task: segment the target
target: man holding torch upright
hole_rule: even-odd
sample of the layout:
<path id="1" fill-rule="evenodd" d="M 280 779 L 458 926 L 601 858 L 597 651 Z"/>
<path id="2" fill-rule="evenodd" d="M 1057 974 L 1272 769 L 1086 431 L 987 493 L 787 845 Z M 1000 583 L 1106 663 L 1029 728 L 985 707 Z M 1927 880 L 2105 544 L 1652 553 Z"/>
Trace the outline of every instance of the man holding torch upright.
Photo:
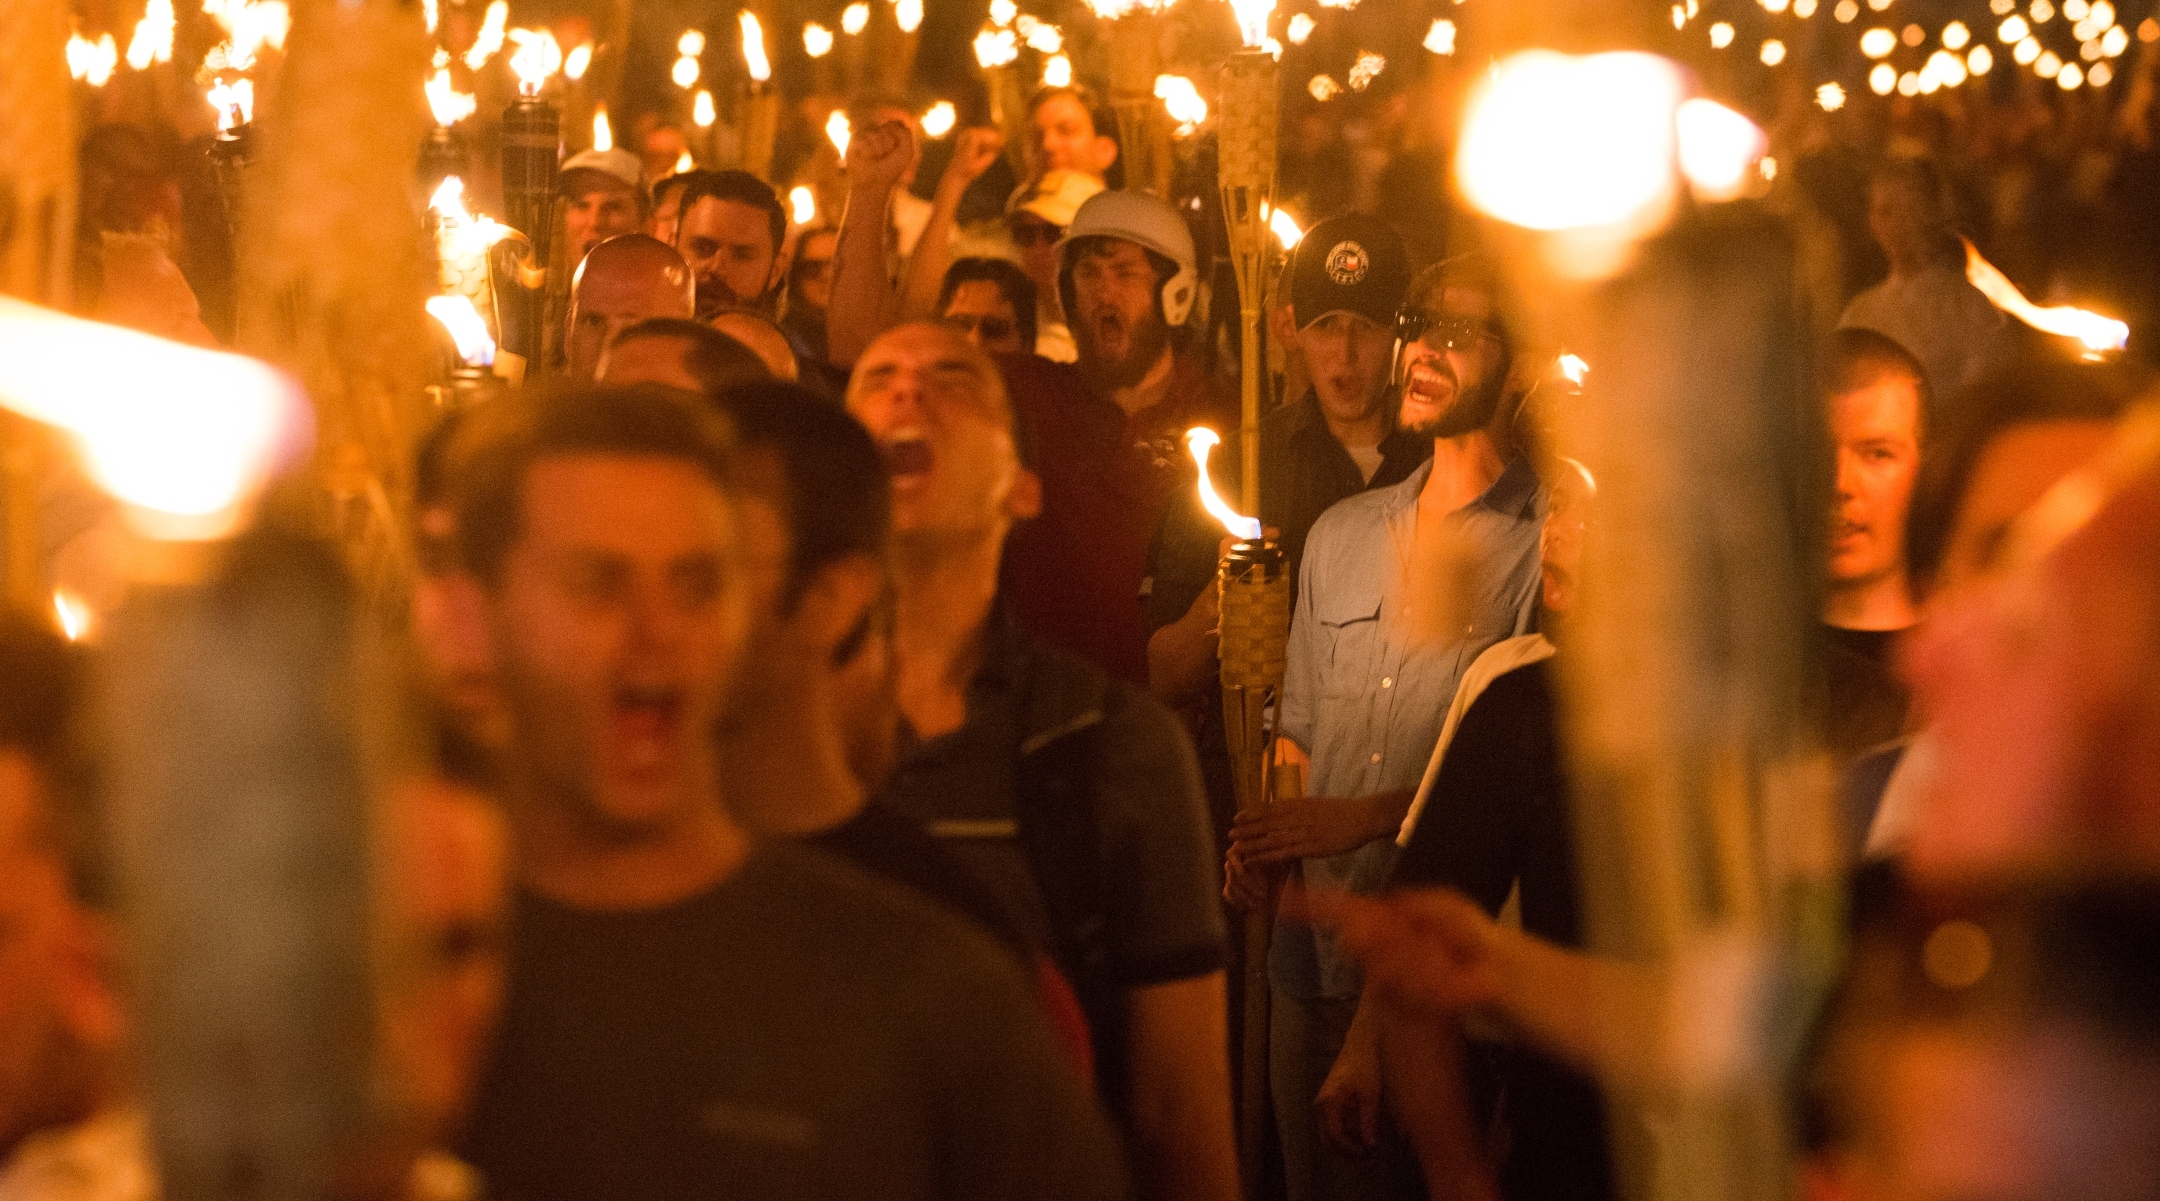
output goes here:
<path id="1" fill-rule="evenodd" d="M 1506 383 L 1513 354 L 1494 281 L 1476 260 L 1453 260 L 1428 269 L 1413 280 L 1396 320 L 1400 429 L 1431 441 L 1434 457 L 1400 484 L 1359 494 L 1329 509 L 1313 526 L 1304 551 L 1277 727 L 1277 760 L 1308 767 L 1308 798 L 1281 800 L 1234 824 L 1227 866 L 1229 894 L 1250 906 L 1265 900 L 1264 869 L 1293 864 L 1308 886 L 1368 893 L 1383 884 L 1395 856 L 1395 840 L 1464 670 L 1488 645 L 1529 630 L 1539 579 L 1540 484 L 1526 456 L 1512 443 Z M 1325 1134 L 1376 1125 L 1344 1120 L 1379 1105 L 1376 1031 L 1353 1020 L 1361 979 L 1332 931 L 1278 920 L 1271 950 L 1270 1074 L 1290 1198 L 1411 1196 L 1419 1192 L 1401 1140 L 1355 1148 Z"/>

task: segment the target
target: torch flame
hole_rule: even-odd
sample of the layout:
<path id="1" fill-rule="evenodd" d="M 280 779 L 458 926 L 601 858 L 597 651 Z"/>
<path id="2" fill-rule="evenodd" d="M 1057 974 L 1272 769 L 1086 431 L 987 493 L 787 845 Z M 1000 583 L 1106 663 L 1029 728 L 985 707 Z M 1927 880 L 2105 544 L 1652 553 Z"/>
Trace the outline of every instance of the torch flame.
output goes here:
<path id="1" fill-rule="evenodd" d="M 686 147 L 680 153 L 676 162 L 673 167 L 673 173 L 678 175 L 687 173 L 696 169 L 695 159 Z"/>
<path id="2" fill-rule="evenodd" d="M 425 84 L 425 91 L 432 114 L 438 125 L 447 128 L 473 114 L 477 106 L 477 96 L 457 92 L 454 88 L 449 70 L 445 67 L 438 68 Z"/>
<path id="3" fill-rule="evenodd" d="M 817 210 L 814 192 L 808 187 L 799 185 L 790 190 L 789 201 L 793 223 L 806 227 L 816 220 Z"/>
<path id="4" fill-rule="evenodd" d="M 458 176 L 452 175 L 445 178 L 431 198 L 429 207 L 439 215 L 442 230 L 452 239 L 451 251 L 464 257 L 481 253 L 515 232 L 508 227 L 484 216 L 476 217 L 468 210 L 464 201 L 464 185 Z"/>
<path id="5" fill-rule="evenodd" d="M 1219 437 L 1212 429 L 1203 426 L 1190 429 L 1186 436 L 1188 448 L 1198 468 L 1198 486 L 1200 499 L 1205 509 L 1226 527 L 1231 535 L 1250 542 L 1259 542 L 1263 536 L 1262 524 L 1256 519 L 1239 515 L 1217 493 L 1209 476 L 1208 461 L 1211 450 L 1221 442 Z"/>
<path id="6" fill-rule="evenodd" d="M 834 41 L 831 30 L 817 23 L 813 22 L 805 25 L 803 36 L 806 55 L 814 59 L 822 57 L 831 51 Z"/>
<path id="7" fill-rule="evenodd" d="M 245 71 L 254 64 L 257 54 L 264 45 L 281 51 L 291 26 L 290 10 L 284 0 L 205 0 L 203 11 L 214 17 L 228 35 L 225 43 L 212 52 L 212 59 L 222 58 L 221 65 Z"/>
<path id="8" fill-rule="evenodd" d="M 1042 82 L 1045 87 L 1065 87 L 1071 85 L 1072 73 L 1071 59 L 1066 55 L 1061 53 L 1052 56 L 1045 62 Z"/>
<path id="9" fill-rule="evenodd" d="M 229 83 L 222 80 L 212 85 L 206 97 L 209 103 L 218 111 L 219 132 L 228 132 L 240 125 L 247 124 L 252 118 L 253 93 L 252 82 L 245 77 Z"/>
<path id="10" fill-rule="evenodd" d="M 86 80 L 92 87 L 102 87 L 110 80 L 119 59 L 116 42 L 110 33 L 103 34 L 95 43 L 77 33 L 71 35 L 67 50 L 67 59 L 72 78 Z"/>
<path id="11" fill-rule="evenodd" d="M 1466 197 L 1479 209 L 1514 225 L 1540 230 L 1649 225 L 1663 218 L 1673 197 L 1676 150 L 1674 115 L 1683 94 L 1679 73 L 1669 62 L 1646 54 L 1619 52 L 1576 57 L 1532 49 L 1500 62 L 1471 102 L 1458 145 L 1456 171 Z"/>
<path id="12" fill-rule="evenodd" d="M 2127 344 L 2130 328 L 2124 322 L 2070 306 L 2037 306 L 2030 301 L 1995 267 L 1982 257 L 1970 241 L 1965 240 L 1968 281 L 2000 309 L 2042 332 L 2075 338 L 2085 347 L 2085 357 L 2097 359 L 2108 353 L 2122 350 Z"/>
<path id="13" fill-rule="evenodd" d="M 747 8 L 739 13 L 742 49 L 750 77 L 754 82 L 763 83 L 770 80 L 772 71 L 765 47 L 761 24 L 757 16 Z"/>
<path id="14" fill-rule="evenodd" d="M 712 127 L 716 120 L 715 102 L 710 91 L 702 89 L 696 93 L 693 103 L 693 123 L 700 128 Z"/>
<path id="15" fill-rule="evenodd" d="M 1207 120 L 1208 105 L 1191 80 L 1185 77 L 1164 74 L 1157 77 L 1154 88 L 1154 95 L 1163 100 L 1170 118 L 1178 122 L 1177 132 L 1178 136 L 1188 136 Z"/>
<path id="16" fill-rule="evenodd" d="M 1108 20 L 1116 20 L 1130 14 L 1157 15 L 1169 7 L 1171 0 L 1087 0 L 1088 7 L 1099 17 Z"/>
<path id="17" fill-rule="evenodd" d="M 825 126 L 825 132 L 837 150 L 841 159 L 845 161 L 849 144 L 851 140 L 851 125 L 844 111 L 835 108 Z"/>
<path id="18" fill-rule="evenodd" d="M 843 32 L 849 35 L 859 35 L 866 29 L 870 14 L 869 5 L 858 0 L 850 4 L 843 10 L 841 25 Z"/>
<path id="19" fill-rule="evenodd" d="M 1012 29 L 983 29 L 974 40 L 974 51 L 980 66 L 987 69 L 1005 66 L 1015 61 L 1018 55 L 1018 38 Z"/>
<path id="20" fill-rule="evenodd" d="M 468 68 L 476 71 L 482 68 L 493 55 L 500 51 L 504 43 L 508 9 L 507 0 L 493 0 L 486 10 L 482 25 L 464 59 Z"/>
<path id="21" fill-rule="evenodd" d="M 596 109 L 593 119 L 592 149 L 596 151 L 607 151 L 613 148 L 612 130 L 606 108 L 603 106 Z"/>
<path id="22" fill-rule="evenodd" d="M 592 43 L 584 42 L 575 47 L 565 56 L 562 69 L 565 77 L 574 82 L 581 80 L 588 71 L 594 51 Z"/>
<path id="23" fill-rule="evenodd" d="M 1583 384 L 1589 371 L 1588 363 L 1578 355 L 1571 353 L 1562 353 L 1557 360 L 1557 366 L 1563 377 L 1578 387 Z"/>
<path id="24" fill-rule="evenodd" d="M 914 33 L 919 28 L 924 16 L 923 0 L 896 0 L 894 11 L 896 25 L 902 33 Z"/>
<path id="25" fill-rule="evenodd" d="M 152 537 L 188 539 L 219 538 L 237 526 L 245 505 L 277 470 L 304 457 L 313 435 L 310 403 L 296 382 L 263 363 L 234 354 L 206 350 L 0 297 L 0 406 L 70 433 L 91 476 L 106 491 L 130 506 L 129 519 Z"/>
<path id="26" fill-rule="evenodd" d="M 439 9 L 438 0 L 423 0 L 422 5 L 425 28 L 430 35 L 434 35 L 437 31 L 439 23 Z"/>
<path id="27" fill-rule="evenodd" d="M 490 335 L 486 324 L 468 297 L 461 295 L 438 295 L 426 299 L 425 310 L 450 334 L 462 362 L 469 367 L 491 366 L 495 359 L 496 345 Z"/>
<path id="28" fill-rule="evenodd" d="M 512 55 L 509 66 L 519 79 L 520 95 L 536 97 L 547 80 L 562 68 L 562 54 L 552 32 L 514 29 L 508 32 L 508 38 L 517 48 Z"/>
<path id="29" fill-rule="evenodd" d="M 1244 46 L 1248 48 L 1259 48 L 1266 39 L 1269 18 L 1276 6 L 1275 0 L 1229 0 L 1239 27 Z"/>
<path id="30" fill-rule="evenodd" d="M 1263 210 L 1268 226 L 1284 250 L 1294 249 L 1304 235 L 1295 219 L 1282 209 L 1273 207 L 1263 202 Z"/>
<path id="31" fill-rule="evenodd" d="M 938 100 L 922 116 L 920 123 L 925 134 L 934 139 L 942 138 L 951 132 L 956 123 L 957 117 L 956 109 L 950 101 Z"/>
<path id="32" fill-rule="evenodd" d="M 989 17 L 994 25 L 1004 26 L 1013 24 L 1019 14 L 1015 0 L 991 0 L 989 7 Z"/>
<path id="33" fill-rule="evenodd" d="M 66 639 L 71 642 L 81 642 L 89 633 L 93 620 L 91 611 L 86 601 L 63 589 L 56 589 L 52 595 L 52 600 L 56 618 Z"/>
<path id="34" fill-rule="evenodd" d="M 176 17 L 171 0 L 148 0 L 143 18 L 136 24 L 125 57 L 131 69 L 145 70 L 153 61 L 166 62 L 171 60 Z"/>

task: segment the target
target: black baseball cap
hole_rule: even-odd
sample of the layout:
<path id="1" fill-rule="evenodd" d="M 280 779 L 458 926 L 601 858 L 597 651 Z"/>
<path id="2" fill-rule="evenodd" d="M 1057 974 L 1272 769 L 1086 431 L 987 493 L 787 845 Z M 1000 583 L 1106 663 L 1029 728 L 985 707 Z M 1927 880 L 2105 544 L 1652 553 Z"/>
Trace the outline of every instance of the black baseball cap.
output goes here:
<path id="1" fill-rule="evenodd" d="M 1411 274 L 1407 253 L 1399 235 L 1382 219 L 1352 212 L 1323 220 L 1307 231 L 1295 249 L 1289 276 L 1289 294 L 1296 328 L 1303 329 L 1331 312 L 1346 311 L 1361 315 L 1382 326 L 1392 328 L 1397 308 L 1406 294 Z"/>

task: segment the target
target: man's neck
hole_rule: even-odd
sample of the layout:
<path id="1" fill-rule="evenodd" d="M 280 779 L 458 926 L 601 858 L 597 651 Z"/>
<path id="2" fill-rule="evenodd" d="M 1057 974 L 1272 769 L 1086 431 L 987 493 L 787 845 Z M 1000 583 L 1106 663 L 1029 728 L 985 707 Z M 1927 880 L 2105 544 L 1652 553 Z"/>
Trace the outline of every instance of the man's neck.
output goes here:
<path id="1" fill-rule="evenodd" d="M 1346 448 L 1361 448 L 1378 446 L 1390 432 L 1386 405 L 1375 403 L 1363 417 L 1352 419 L 1339 419 L 1328 413 L 1324 405 L 1319 406 L 1324 421 L 1335 440 Z"/>
<path id="2" fill-rule="evenodd" d="M 1840 629 L 1860 631 L 1893 631 L 1905 629 L 1916 622 L 1916 613 L 1905 574 L 1901 571 L 1866 580 L 1832 584 L 1826 597 L 1823 618 L 1825 624 Z"/>
<path id="3" fill-rule="evenodd" d="M 1420 508 L 1439 513 L 1450 513 L 1477 499 L 1502 475 L 1508 465 L 1502 442 L 1491 426 L 1456 437 L 1436 438 L 1431 471 L 1419 495 Z"/>
<path id="4" fill-rule="evenodd" d="M 897 556 L 895 649 L 898 672 L 898 700 L 903 714 L 919 736 L 932 737 L 957 727 L 964 715 L 965 693 L 981 658 L 982 637 L 996 594 L 1003 529 L 972 544 L 907 548 Z"/>
<path id="5" fill-rule="evenodd" d="M 723 810 L 716 788 L 706 788 L 703 802 L 686 806 L 683 817 L 646 837 L 612 839 L 597 832 L 569 805 L 548 799 L 533 788 L 512 785 L 516 850 L 522 884 L 554 901 L 578 909 L 623 911 L 660 908 L 688 899 L 722 882 L 742 863 L 752 849 L 750 837 Z"/>
<path id="6" fill-rule="evenodd" d="M 1144 412 L 1162 402 L 1167 394 L 1174 365 L 1174 353 L 1166 345 L 1157 361 L 1136 384 L 1108 389 L 1108 396 L 1128 417 Z"/>
<path id="7" fill-rule="evenodd" d="M 823 679 L 809 678 L 762 706 L 754 718 L 722 732 L 717 739 L 724 777 L 723 792 L 731 813 L 744 828 L 758 835 L 803 836 L 828 831 L 852 819 L 867 801 L 861 784 L 849 770 L 841 738 L 832 721 L 829 695 Z"/>

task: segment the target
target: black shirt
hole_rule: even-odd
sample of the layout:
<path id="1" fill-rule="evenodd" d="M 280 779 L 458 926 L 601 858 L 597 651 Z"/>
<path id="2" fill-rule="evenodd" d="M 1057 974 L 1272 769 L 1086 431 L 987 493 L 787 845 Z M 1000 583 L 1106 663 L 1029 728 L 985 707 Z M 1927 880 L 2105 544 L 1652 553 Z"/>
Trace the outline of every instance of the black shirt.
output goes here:
<path id="1" fill-rule="evenodd" d="M 1841 771 L 1861 755 L 1894 740 L 1904 733 L 1910 697 L 1909 691 L 1896 675 L 1893 663 L 1894 642 L 1902 631 L 1853 630 L 1820 624 L 1822 681 L 1818 699 L 1818 723 L 1825 747 Z"/>
<path id="2" fill-rule="evenodd" d="M 662 908 L 621 912 L 577 910 L 528 893 L 519 898 L 509 990 L 491 1063 L 483 1076 L 466 1153 L 500 1201 L 653 1201 L 664 1198 L 1117 1197 L 1122 1183 L 1115 1137 L 1068 1064 L 1013 958 L 937 907 L 805 847 L 771 843 L 708 892 Z"/>

